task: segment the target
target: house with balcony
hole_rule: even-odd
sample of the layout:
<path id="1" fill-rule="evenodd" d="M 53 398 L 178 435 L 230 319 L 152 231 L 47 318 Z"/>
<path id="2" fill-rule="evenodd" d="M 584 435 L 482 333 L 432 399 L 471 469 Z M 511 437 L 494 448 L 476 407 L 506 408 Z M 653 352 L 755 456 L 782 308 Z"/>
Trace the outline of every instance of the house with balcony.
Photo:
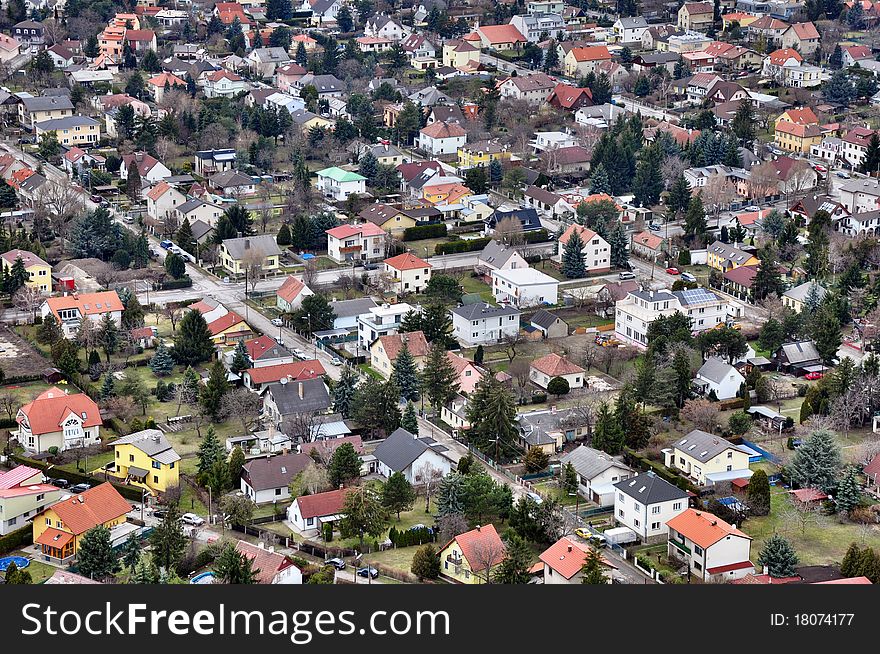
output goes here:
<path id="1" fill-rule="evenodd" d="M 159 429 L 147 429 L 119 438 L 113 442 L 115 469 L 115 474 L 129 484 L 143 488 L 152 494 L 159 494 L 179 486 L 180 457 Z"/>
<path id="2" fill-rule="evenodd" d="M 278 269 L 281 251 L 274 236 L 270 235 L 257 235 L 247 237 L 228 239 L 223 240 L 219 249 L 220 262 L 224 269 L 236 276 L 243 275 L 256 264 L 258 268 L 257 275 L 264 275 Z"/>
<path id="3" fill-rule="evenodd" d="M 615 489 L 613 485 L 634 475 L 635 471 L 621 460 L 606 453 L 580 444 L 576 449 L 564 454 L 560 457 L 560 462 L 563 467 L 570 463 L 575 470 L 578 480 L 578 490 L 584 497 L 600 506 L 614 505 Z"/>
<path id="4" fill-rule="evenodd" d="M 18 428 L 15 434 L 19 442 L 28 452 L 41 453 L 56 448 L 60 451 L 93 445 L 100 441 L 100 428 L 103 424 L 98 406 L 92 399 L 83 393 L 68 394 L 56 386 L 39 394 L 33 401 L 22 406 L 18 411 L 16 418 Z"/>
<path id="5" fill-rule="evenodd" d="M 368 350 L 377 338 L 398 333 L 401 321 L 408 312 L 420 310 L 418 306 L 414 306 L 407 303 L 400 303 L 396 304 L 385 304 L 368 308 L 368 312 L 357 316 L 358 340 L 360 347 Z"/>
<path id="6" fill-rule="evenodd" d="M 669 521 L 668 555 L 687 564 L 689 573 L 694 574 L 705 583 L 722 583 L 739 579 L 755 572 L 754 566 L 750 561 L 750 550 L 752 538 L 732 525 L 710 513 L 694 509 L 689 509 Z"/>
<path id="7" fill-rule="evenodd" d="M 38 141 L 45 135 L 53 133 L 61 145 L 67 147 L 79 146 L 85 148 L 95 146 L 100 139 L 100 122 L 87 116 L 69 116 L 64 118 L 60 118 L 43 121 L 35 124 L 34 129 Z"/>
<path id="8" fill-rule="evenodd" d="M 105 314 L 109 314 L 111 319 L 119 325 L 121 321 L 123 306 L 116 290 L 81 294 L 74 293 L 66 296 L 47 298 L 40 308 L 41 315 L 44 320 L 51 313 L 61 327 L 65 338 L 73 338 L 77 333 L 83 319 L 88 319 L 95 325 L 101 322 Z"/>
<path id="9" fill-rule="evenodd" d="M 326 231 L 328 242 L 328 256 L 335 261 L 341 263 L 350 262 L 375 261 L 385 258 L 387 232 L 381 227 L 371 222 L 366 222 L 358 225 L 341 225 Z"/>
<path id="10" fill-rule="evenodd" d="M 498 303 L 512 305 L 521 309 L 542 305 L 557 305 L 559 281 L 538 270 L 531 268 L 520 268 L 522 269 L 496 270 L 491 271 L 493 297 Z"/>
<path id="11" fill-rule="evenodd" d="M 688 509 L 688 493 L 658 476 L 652 470 L 622 480 L 613 484 L 615 490 L 614 503 L 614 518 L 617 525 L 626 527 L 634 531 L 643 543 L 649 544 L 666 540 L 668 535 L 667 522 Z"/>
<path id="12" fill-rule="evenodd" d="M 18 109 L 19 122 L 24 128 L 33 129 L 38 123 L 50 120 L 73 116 L 73 105 L 68 95 L 48 95 L 46 96 L 35 96 L 20 98 Z"/>
<path id="13" fill-rule="evenodd" d="M 21 528 L 46 508 L 59 501 L 63 493 L 60 488 L 44 482 L 44 475 L 41 470 L 24 465 L 20 465 L 10 470 L 0 473 L 0 537 Z"/>
<path id="14" fill-rule="evenodd" d="M 407 252 L 385 260 L 383 264 L 385 273 L 394 278 L 393 291 L 399 295 L 420 292 L 426 288 L 431 278 L 431 272 L 432 266 L 426 261 Z"/>
<path id="15" fill-rule="evenodd" d="M 235 170 L 237 155 L 235 148 L 229 148 L 225 149 L 217 149 L 198 151 L 194 153 L 194 173 L 201 176 L 208 176 L 220 172 Z"/>
<path id="16" fill-rule="evenodd" d="M 750 478 L 753 473 L 749 468 L 749 452 L 722 437 L 700 430 L 693 430 L 682 438 L 675 441 L 672 446 L 663 450 L 665 466 L 679 471 L 698 486 L 708 486 L 720 482 L 744 478 Z"/>
<path id="17" fill-rule="evenodd" d="M 461 305 L 451 310 L 453 326 L 452 334 L 456 340 L 469 346 L 473 346 L 496 343 L 509 336 L 514 336 L 520 332 L 520 310 L 514 306 L 493 306 L 483 302 Z"/>
<path id="18" fill-rule="evenodd" d="M 472 584 L 487 583 L 495 568 L 504 560 L 506 553 L 504 544 L 493 525 L 478 526 L 474 529 L 454 537 L 440 548 L 441 576 L 455 583 Z"/>
<path id="19" fill-rule="evenodd" d="M 347 171 L 335 166 L 321 170 L 316 173 L 317 178 L 316 187 L 324 196 L 335 201 L 344 201 L 351 195 L 362 195 L 366 193 L 366 177 L 352 171 Z"/>

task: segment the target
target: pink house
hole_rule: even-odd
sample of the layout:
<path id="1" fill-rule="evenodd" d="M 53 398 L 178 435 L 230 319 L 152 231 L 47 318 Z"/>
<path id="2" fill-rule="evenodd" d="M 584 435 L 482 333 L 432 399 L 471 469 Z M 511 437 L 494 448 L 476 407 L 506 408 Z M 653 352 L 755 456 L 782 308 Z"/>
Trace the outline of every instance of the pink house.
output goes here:
<path id="1" fill-rule="evenodd" d="M 483 371 L 472 362 L 452 352 L 447 352 L 447 357 L 450 364 L 455 371 L 458 377 L 459 392 L 462 394 L 470 394 L 482 377 Z"/>

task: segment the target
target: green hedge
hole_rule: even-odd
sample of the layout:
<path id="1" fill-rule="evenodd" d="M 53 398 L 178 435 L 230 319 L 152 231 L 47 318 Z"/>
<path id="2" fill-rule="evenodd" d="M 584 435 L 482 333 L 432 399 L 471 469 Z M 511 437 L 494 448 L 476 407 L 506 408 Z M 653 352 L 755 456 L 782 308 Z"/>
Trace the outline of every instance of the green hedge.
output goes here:
<path id="1" fill-rule="evenodd" d="M 629 448 L 624 448 L 625 460 L 629 465 L 635 466 L 640 465 L 643 469 L 647 469 L 652 471 L 665 480 L 673 484 L 683 490 L 698 493 L 697 487 L 684 478 L 670 471 L 663 465 L 657 462 L 653 461 Z"/>
<path id="2" fill-rule="evenodd" d="M 10 552 L 33 543 L 33 532 L 31 524 L 27 524 L 21 528 L 0 537 L 0 554 L 6 554 Z"/>
<path id="3" fill-rule="evenodd" d="M 167 280 L 160 283 L 158 290 L 171 290 L 183 288 L 187 288 L 192 286 L 192 280 L 187 274 L 183 277 L 176 280 Z"/>
<path id="4" fill-rule="evenodd" d="M 482 238 L 469 240 L 461 240 L 445 243 L 438 243 L 435 247 L 435 255 L 442 255 L 475 251 L 484 249 L 491 239 L 486 237 Z"/>
<path id="5" fill-rule="evenodd" d="M 546 229 L 543 228 L 538 230 L 523 233 L 523 238 L 526 243 L 533 243 L 546 242 L 550 240 L 549 234 Z"/>
<path id="6" fill-rule="evenodd" d="M 51 469 L 51 473 L 47 473 L 51 477 L 65 479 L 73 484 L 86 483 L 93 485 L 104 483 L 103 478 L 82 473 L 66 470 L 54 465 Z M 142 500 L 142 492 L 140 488 L 119 484 L 114 482 L 110 482 L 120 495 L 127 499 L 138 501 Z M 48 471 L 49 465 L 43 462 L 12 454 L 9 458 L 17 463 L 38 469 L 44 472 Z"/>
<path id="7" fill-rule="evenodd" d="M 447 226 L 443 223 L 437 223 L 439 224 L 419 225 L 413 227 L 405 228 L 403 236 L 403 241 L 411 241 L 432 238 L 445 237 L 447 233 Z"/>

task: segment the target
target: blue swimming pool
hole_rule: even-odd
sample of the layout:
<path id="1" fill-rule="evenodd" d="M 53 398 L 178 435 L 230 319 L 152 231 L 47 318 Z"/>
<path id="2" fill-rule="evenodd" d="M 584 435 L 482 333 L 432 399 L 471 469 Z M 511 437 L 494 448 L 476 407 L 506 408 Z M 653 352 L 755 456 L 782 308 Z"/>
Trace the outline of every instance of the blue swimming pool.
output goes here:
<path id="1" fill-rule="evenodd" d="M 0 557 L 0 572 L 5 572 L 8 568 L 10 564 L 14 563 L 20 569 L 25 568 L 30 564 L 30 559 L 18 556 Z"/>
<path id="2" fill-rule="evenodd" d="M 194 576 L 190 581 L 190 584 L 214 584 L 215 573 L 212 571 L 206 571 Z"/>

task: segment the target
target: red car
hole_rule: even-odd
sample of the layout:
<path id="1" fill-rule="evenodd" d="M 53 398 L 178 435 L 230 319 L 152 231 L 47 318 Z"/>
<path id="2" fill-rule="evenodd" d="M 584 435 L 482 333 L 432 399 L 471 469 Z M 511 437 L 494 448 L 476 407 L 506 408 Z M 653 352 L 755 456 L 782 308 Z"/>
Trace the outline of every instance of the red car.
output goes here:
<path id="1" fill-rule="evenodd" d="M 670 267 L 666 269 L 666 273 L 672 275 L 679 275 L 680 271 L 676 268 L 674 267 Z"/>
<path id="2" fill-rule="evenodd" d="M 816 380 L 823 378 L 824 374 L 821 372 L 811 372 L 805 375 L 805 379 L 813 381 Z"/>

